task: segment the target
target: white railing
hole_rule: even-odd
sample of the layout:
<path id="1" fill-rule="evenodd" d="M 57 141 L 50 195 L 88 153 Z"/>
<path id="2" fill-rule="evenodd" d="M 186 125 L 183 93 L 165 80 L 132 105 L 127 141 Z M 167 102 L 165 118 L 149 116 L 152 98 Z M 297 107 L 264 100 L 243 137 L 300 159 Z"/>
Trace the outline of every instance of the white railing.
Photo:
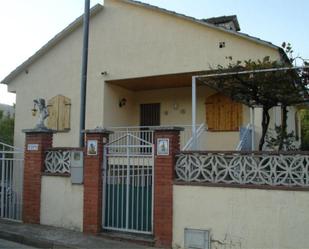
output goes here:
<path id="1" fill-rule="evenodd" d="M 180 127 L 184 128 L 184 130 L 180 132 L 180 148 L 185 148 L 185 146 L 190 147 L 189 141 L 192 140 L 192 130 L 192 125 L 166 125 L 162 126 L 140 126 L 118 127 L 110 127 L 106 129 L 113 131 L 114 133 L 110 135 L 109 140 L 110 142 L 117 141 L 118 141 L 117 146 L 121 146 L 121 142 L 123 142 L 124 141 L 120 138 L 127 135 L 125 134 L 130 134 L 135 137 L 142 138 L 140 139 L 145 140 L 153 144 L 154 142 L 153 129 L 157 128 L 168 127 L 172 126 L 175 127 Z M 199 130 L 199 128 L 201 133 L 205 131 L 205 124 L 200 124 L 196 126 L 198 131 Z M 198 137 L 200 136 L 199 134 Z"/>
<path id="2" fill-rule="evenodd" d="M 215 153 L 211 152 L 197 153 L 190 153 L 184 152 L 177 155 L 175 168 L 177 180 L 188 182 L 200 182 L 220 184 L 220 183 L 229 184 L 263 185 L 278 186 L 286 186 L 309 187 L 309 154 L 293 153 L 278 154 L 266 153 L 261 154 L 257 153 L 238 153 L 226 152 Z"/>
<path id="3" fill-rule="evenodd" d="M 236 148 L 236 151 L 249 150 L 253 149 L 252 148 L 251 139 L 252 125 L 250 124 L 248 124 L 245 129 L 245 130 L 240 139 L 240 141 Z"/>
<path id="4" fill-rule="evenodd" d="M 0 142 L 0 217 L 3 218 L 17 220 L 21 220 L 22 210 L 22 203 L 23 181 L 24 155 L 22 149 L 17 148 L 13 146 Z"/>
<path id="5" fill-rule="evenodd" d="M 199 149 L 200 145 L 200 141 L 202 134 L 206 131 L 206 127 L 204 123 L 202 124 L 197 128 L 196 133 L 196 140 L 197 138 L 196 144 Z M 192 149 L 193 144 L 194 140 L 193 136 L 191 136 L 191 137 L 182 149 L 184 151 L 186 151 Z M 191 133 L 192 135 L 192 130 Z"/>
<path id="6" fill-rule="evenodd" d="M 103 212 L 103 227 L 108 230 L 116 231 L 140 233 L 145 234 L 151 234 L 153 227 L 153 177 L 154 155 L 154 145 L 147 140 L 143 140 L 138 130 L 128 128 L 124 132 L 120 131 L 112 135 L 117 138 L 104 146 L 104 162 L 103 167 L 104 171 L 104 202 L 105 206 Z M 153 133 L 148 132 L 149 136 L 145 133 L 143 136 L 148 136 L 149 140 L 153 137 Z"/>

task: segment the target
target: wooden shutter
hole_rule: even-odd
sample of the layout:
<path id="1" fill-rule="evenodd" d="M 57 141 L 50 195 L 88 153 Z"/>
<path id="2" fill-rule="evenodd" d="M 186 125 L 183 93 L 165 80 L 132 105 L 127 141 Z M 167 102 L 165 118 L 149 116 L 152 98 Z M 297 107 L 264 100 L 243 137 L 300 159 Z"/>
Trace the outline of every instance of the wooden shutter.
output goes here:
<path id="1" fill-rule="evenodd" d="M 70 110 L 71 102 L 69 98 L 62 96 L 58 96 L 58 106 L 59 110 L 58 115 L 58 131 L 62 131 L 69 130 L 70 128 Z"/>
<path id="2" fill-rule="evenodd" d="M 242 122 L 242 106 L 241 104 L 231 100 L 230 98 L 218 93 L 218 94 L 213 95 L 206 100 L 206 120 L 208 127 L 209 131 L 238 131 Z"/>
<path id="3" fill-rule="evenodd" d="M 48 128 L 58 131 L 68 131 L 70 128 L 70 114 L 71 100 L 68 98 L 64 96 L 60 95 L 54 97 L 48 101 L 48 107 L 49 115 L 47 123 L 48 121 Z"/>
<path id="4" fill-rule="evenodd" d="M 47 122 L 47 126 L 49 129 L 58 130 L 58 106 L 57 97 L 54 97 L 48 101 L 48 106 L 47 104 L 48 109 L 49 117 L 48 115 Z"/>

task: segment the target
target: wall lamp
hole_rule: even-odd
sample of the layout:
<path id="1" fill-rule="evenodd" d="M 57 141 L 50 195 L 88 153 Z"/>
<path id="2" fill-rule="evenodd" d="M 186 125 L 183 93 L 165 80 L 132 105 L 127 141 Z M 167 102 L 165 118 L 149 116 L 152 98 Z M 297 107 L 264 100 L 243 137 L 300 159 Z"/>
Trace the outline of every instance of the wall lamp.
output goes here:
<path id="1" fill-rule="evenodd" d="M 120 108 L 126 105 L 127 101 L 127 99 L 125 98 L 123 98 L 119 100 L 119 106 Z"/>
<path id="2" fill-rule="evenodd" d="M 36 116 L 37 110 L 35 104 L 34 105 L 32 109 L 31 108 L 32 116 Z"/>

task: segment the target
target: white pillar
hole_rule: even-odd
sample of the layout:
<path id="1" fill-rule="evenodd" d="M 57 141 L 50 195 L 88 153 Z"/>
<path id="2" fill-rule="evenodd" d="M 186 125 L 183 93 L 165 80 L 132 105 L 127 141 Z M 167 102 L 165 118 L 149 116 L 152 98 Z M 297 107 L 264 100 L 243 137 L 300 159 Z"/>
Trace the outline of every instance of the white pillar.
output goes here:
<path id="1" fill-rule="evenodd" d="M 192 140 L 192 150 L 197 150 L 197 146 L 196 127 L 196 76 L 193 76 L 192 79 Z"/>
<path id="2" fill-rule="evenodd" d="M 251 127 L 252 145 L 252 149 L 254 152 L 255 148 L 255 116 L 254 107 L 251 107 L 250 110 L 250 119 Z"/>

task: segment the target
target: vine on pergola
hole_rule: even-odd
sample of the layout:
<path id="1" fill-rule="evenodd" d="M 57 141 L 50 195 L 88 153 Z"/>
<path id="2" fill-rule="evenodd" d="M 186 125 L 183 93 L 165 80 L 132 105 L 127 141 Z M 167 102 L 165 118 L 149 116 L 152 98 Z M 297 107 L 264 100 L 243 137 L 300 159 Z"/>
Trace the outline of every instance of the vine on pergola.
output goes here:
<path id="1" fill-rule="evenodd" d="M 303 103 L 308 101 L 308 93 L 307 86 L 309 82 L 308 78 L 308 73 L 304 70 L 293 69 L 281 70 L 282 68 L 291 67 L 290 65 L 284 64 L 277 61 L 271 61 L 269 57 L 266 57 L 262 60 L 255 61 L 249 60 L 243 62 L 239 61 L 233 64 L 231 62 L 227 68 L 218 65 L 217 74 L 223 73 L 222 74 L 214 77 L 210 77 L 200 78 L 204 83 L 218 91 L 230 97 L 234 100 L 245 104 L 250 107 L 260 107 L 263 109 L 262 122 L 262 135 L 259 144 L 259 150 L 262 150 L 265 142 L 265 138 L 268 130 L 270 119 L 269 110 L 276 106 L 281 106 L 283 114 L 282 123 L 282 135 L 286 134 L 287 120 L 287 107 Z M 283 141 L 281 141 L 278 149 L 282 149 Z M 271 69 L 270 71 L 258 72 L 265 69 Z M 249 73 L 240 73 L 245 71 L 253 71 Z M 231 72 L 233 74 L 223 74 Z M 284 140 L 284 135 L 280 137 Z"/>

